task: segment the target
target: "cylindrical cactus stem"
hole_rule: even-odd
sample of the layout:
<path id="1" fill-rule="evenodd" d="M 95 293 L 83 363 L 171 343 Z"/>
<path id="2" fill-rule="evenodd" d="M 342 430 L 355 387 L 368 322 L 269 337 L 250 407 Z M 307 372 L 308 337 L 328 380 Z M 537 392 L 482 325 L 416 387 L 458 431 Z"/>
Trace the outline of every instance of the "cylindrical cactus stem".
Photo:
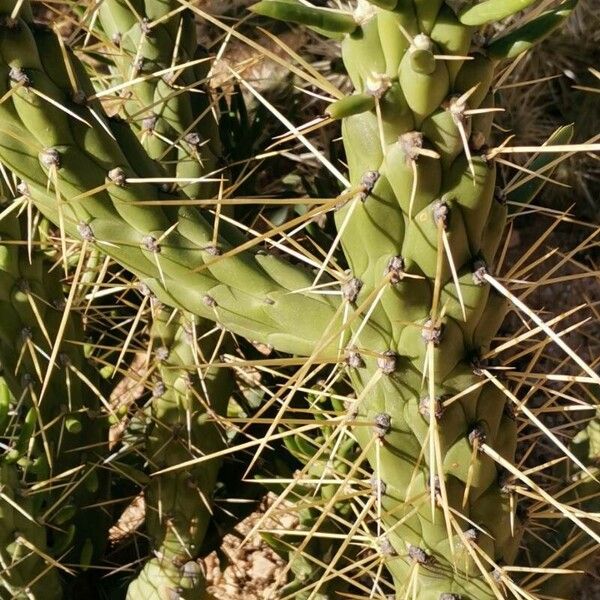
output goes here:
<path id="1" fill-rule="evenodd" d="M 227 227 L 221 223 L 215 228 L 212 217 L 189 206 L 176 206 L 184 197 L 178 193 L 170 193 L 158 182 L 139 177 L 137 165 L 129 156 L 129 147 L 140 146 L 128 125 L 104 119 L 101 107 L 97 101 L 81 102 L 82 97 L 91 98 L 95 92 L 82 66 L 72 53 L 67 52 L 69 68 L 65 67 L 65 55 L 53 33 L 30 26 L 25 9 L 15 21 L 7 17 L 16 3 L 0 6 L 4 12 L 0 22 L 3 43 L 0 52 L 1 92 L 10 92 L 0 107 L 1 128 L 0 161 L 27 182 L 30 198 L 47 217 L 73 237 L 93 243 L 144 281 L 162 301 L 201 316 L 216 320 L 249 339 L 294 353 L 311 354 L 324 331 L 331 331 L 331 343 L 322 345 L 322 354 L 336 349 L 335 333 L 342 321 L 336 312 L 338 304 L 336 297 L 293 291 L 311 288 L 311 272 L 274 256 L 252 252 L 253 243 L 242 249 L 228 241 Z M 51 103 L 36 93 L 38 87 Z M 304 314 L 311 314 L 311 320 L 301 319 Z"/>
<path id="2" fill-rule="evenodd" d="M 197 324 L 194 319 L 162 308 L 157 305 L 151 328 L 151 348 L 155 378 L 144 454 L 152 472 L 158 472 L 204 456 L 209 456 L 225 446 L 225 434 L 218 421 L 226 412 L 233 380 L 227 369 L 207 366 L 225 349 L 224 332 L 207 321 Z M 206 589 L 202 567 L 197 561 L 210 518 L 212 495 L 221 461 L 217 458 L 177 470 L 155 474 L 145 491 L 146 529 L 152 541 L 153 556 L 129 587 L 127 597 L 131 600 L 142 598 L 150 600 L 176 597 L 192 600 L 203 597 Z"/>
<path id="3" fill-rule="evenodd" d="M 0 578 L 0 598 L 8 600 L 60 600 L 63 596 L 63 589 L 58 570 L 53 563 L 47 543 L 47 528 L 39 523 L 40 512 L 37 500 L 28 496 L 20 481 L 19 469 L 17 465 L 8 463 L 0 458 L 0 567 L 2 574 Z"/>
<path id="4" fill-rule="evenodd" d="M 336 399 L 324 400 L 316 393 L 308 396 L 311 405 L 317 405 L 322 412 L 316 412 L 316 419 L 323 423 L 316 437 L 310 437 L 304 433 L 283 438 L 288 452 L 302 465 L 293 473 L 286 461 L 275 459 L 267 476 L 276 476 L 286 480 L 294 477 L 299 482 L 286 492 L 285 500 L 269 517 L 277 521 L 279 511 L 288 517 L 290 513 L 298 519 L 290 533 L 295 534 L 299 530 L 307 532 L 305 536 L 289 535 L 287 530 L 282 527 L 272 533 L 262 534 L 267 543 L 289 563 L 286 568 L 288 582 L 281 590 L 281 597 L 302 600 L 331 600 L 348 592 L 350 585 L 349 578 L 337 575 L 356 560 L 357 547 L 343 542 L 356 519 L 348 499 L 349 491 L 358 477 L 349 471 L 356 464 L 357 444 L 348 431 L 341 439 L 333 435 L 337 431 L 327 423 L 326 413 L 343 411 L 343 403 Z M 288 486 L 282 485 L 268 487 L 279 493 Z M 373 481 L 368 483 L 376 494 L 377 482 Z M 351 484 L 347 479 L 351 475 Z"/>
<path id="5" fill-rule="evenodd" d="M 197 42 L 194 16 L 190 10 L 181 10 L 181 4 L 175 1 L 163 2 L 148 0 L 137 5 L 134 12 L 130 3 L 121 0 L 110 0 L 100 4 L 98 10 L 99 22 L 108 41 L 118 76 L 116 83 L 122 87 L 119 113 L 132 125 L 149 156 L 162 164 L 170 178 L 179 179 L 177 184 L 189 198 L 211 198 L 219 187 L 203 178 L 218 179 L 220 175 L 216 172 L 220 155 L 220 143 L 215 119 L 208 94 L 203 91 L 210 64 L 209 56 Z"/>
<path id="6" fill-rule="evenodd" d="M 508 303 L 492 289 L 488 280 L 507 220 L 506 198 L 496 191 L 496 168 L 489 146 L 490 125 L 479 121 L 474 132 L 472 116 L 490 105 L 491 85 L 496 64 L 503 56 L 500 41 L 491 44 L 498 52 L 475 46 L 475 26 L 513 14 L 527 3 L 486 1 L 458 13 L 454 2 L 369 2 L 359 0 L 353 29 L 349 27 L 342 43 L 342 56 L 359 102 L 348 103 L 347 115 L 341 100 L 330 113 L 340 118 L 351 184 L 366 191 L 336 213 L 343 248 L 359 292 L 349 301 L 356 306 L 376 297 L 368 313 L 381 335 L 361 332 L 361 319 L 354 327 L 357 346 L 362 349 L 362 359 L 351 367 L 351 377 L 359 400 L 357 421 L 373 424 L 353 429 L 385 491 L 381 496 L 383 521 L 388 530 L 383 558 L 394 578 L 397 598 L 485 600 L 503 596 L 502 583 L 494 577 L 495 565 L 515 562 L 523 529 L 511 499 L 500 483 L 500 469 L 484 450 L 487 446 L 509 463 L 515 459 L 517 426 L 504 392 L 489 381 L 476 357 L 485 352 L 506 314 Z M 320 14 L 325 29 L 330 12 L 292 2 L 263 1 L 252 7 L 256 12 L 313 26 Z M 552 18 L 536 29 L 535 42 L 548 33 L 560 19 Z M 512 50 L 520 34 L 530 42 L 535 35 L 530 27 L 504 45 Z M 562 20 L 574 6 L 567 2 L 560 4 Z M 362 102 L 364 95 L 373 95 L 374 103 Z"/>
<path id="7" fill-rule="evenodd" d="M 36 483 L 39 489 L 26 503 L 35 507 L 35 522 L 52 532 L 44 551 L 55 559 L 85 566 L 100 556 L 105 546 L 108 523 L 103 510 L 88 508 L 96 499 L 106 478 L 98 464 L 107 450 L 107 421 L 101 414 L 101 397 L 95 383 L 96 378 L 84 355 L 82 323 L 75 306 L 68 307 L 59 272 L 51 270 L 46 256 L 34 246 L 30 257 L 24 233 L 14 211 L 0 220 L 0 301 L 2 316 L 0 328 L 0 359 L 4 380 L 14 399 L 15 415 L 6 415 L 6 397 L 2 394 L 2 417 L 7 436 L 3 461 L 21 470 L 24 497 L 28 485 Z M 43 569 L 50 571 L 56 568 L 49 559 Z"/>

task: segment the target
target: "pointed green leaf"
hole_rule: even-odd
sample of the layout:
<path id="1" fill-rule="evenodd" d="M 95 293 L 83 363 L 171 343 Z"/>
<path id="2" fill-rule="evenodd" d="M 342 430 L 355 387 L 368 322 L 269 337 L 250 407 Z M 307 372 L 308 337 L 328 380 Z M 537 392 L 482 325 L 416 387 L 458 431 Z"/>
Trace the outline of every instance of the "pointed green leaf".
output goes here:
<path id="1" fill-rule="evenodd" d="M 545 12 L 537 18 L 510 33 L 491 42 L 487 49 L 490 58 L 497 59 L 509 59 L 518 56 L 540 42 L 550 34 L 568 18 L 577 6 L 578 0 L 566 0 L 561 5 L 554 9 Z"/>
<path id="2" fill-rule="evenodd" d="M 317 28 L 326 32 L 339 33 L 352 33 L 359 27 L 352 14 L 313 7 L 290 0 L 262 0 L 249 9 L 258 14 L 279 20 L 295 23 Z"/>
<path id="3" fill-rule="evenodd" d="M 514 14 L 532 5 L 536 0 L 487 0 L 464 9 L 459 13 L 459 19 L 463 24 L 473 26 L 478 26 L 498 21 Z"/>
<path id="4" fill-rule="evenodd" d="M 546 183 L 543 179 L 535 177 L 517 188 L 508 195 L 507 200 L 510 203 L 516 203 L 520 206 L 511 206 L 511 212 L 519 212 L 523 208 L 519 205 L 525 205 L 531 203 L 544 187 Z M 533 160 L 529 167 L 530 170 L 537 173 L 543 173 L 544 177 L 549 177 L 553 173 L 554 169 L 543 171 L 550 163 L 556 159 L 556 155 L 549 153 L 542 153 Z M 572 124 L 558 128 L 548 139 L 546 145 L 559 145 L 568 144 L 572 139 L 574 132 L 574 128 Z"/>

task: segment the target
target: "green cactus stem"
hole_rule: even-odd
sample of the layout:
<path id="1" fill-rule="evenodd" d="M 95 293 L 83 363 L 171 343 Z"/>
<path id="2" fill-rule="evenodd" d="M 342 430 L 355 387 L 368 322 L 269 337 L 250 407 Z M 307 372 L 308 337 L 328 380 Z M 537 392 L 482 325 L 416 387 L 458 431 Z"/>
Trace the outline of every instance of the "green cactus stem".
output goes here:
<path id="1" fill-rule="evenodd" d="M 0 597 L 4 600 L 26 600 L 37 599 L 60 600 L 63 596 L 63 585 L 47 544 L 47 529 L 36 521 L 38 514 L 35 500 L 27 495 L 20 482 L 19 467 L 15 464 L 10 464 L 0 459 Z"/>
<path id="2" fill-rule="evenodd" d="M 101 397 L 95 382 L 96 376 L 84 357 L 82 323 L 74 309 L 63 321 L 66 301 L 59 271 L 48 272 L 51 265 L 44 254 L 35 248 L 30 254 L 14 210 L 0 221 L 0 300 L 2 315 L 0 330 L 0 362 L 3 370 L 2 403 L 1 414 L 6 440 L 1 461 L 8 466 L 2 472 L 8 479 L 3 483 L 11 490 L 16 473 L 21 481 L 13 493 L 22 495 L 24 504 L 33 510 L 29 530 L 41 529 L 30 542 L 36 545 L 41 537 L 40 551 L 53 558 L 41 561 L 42 569 L 35 576 L 31 571 L 42 555 L 19 562 L 16 558 L 5 580 L 8 589 L 16 585 L 14 581 L 21 580 L 24 595 L 27 581 L 32 581 L 32 597 L 41 598 L 42 582 L 58 577 L 56 563 L 65 561 L 85 567 L 86 548 L 92 548 L 90 560 L 97 561 L 105 548 L 108 523 L 104 510 L 88 508 L 104 490 L 105 477 L 98 464 L 107 451 L 107 423 L 101 412 Z M 48 586 L 48 598 L 57 596 L 56 583 Z M 33 484 L 39 489 L 28 498 L 28 487 Z M 63 341 L 56 353 L 53 349 L 61 336 Z M 61 573 L 73 575 L 76 571 L 65 569 Z M 32 553 L 31 549 L 20 548 L 19 552 Z M 15 400 L 10 403 L 8 392 Z"/>
<path id="3" fill-rule="evenodd" d="M 199 365 L 210 361 L 214 352 L 219 350 L 222 333 L 204 320 L 199 328 L 194 321 L 157 306 L 152 325 L 152 349 L 155 377 L 144 453 L 153 473 L 215 452 L 224 447 L 224 432 L 220 430 L 219 415 L 224 415 L 232 390 L 232 379 L 226 369 L 208 368 Z M 190 468 L 154 476 L 145 490 L 146 528 L 151 539 L 154 557 L 147 561 L 141 572 L 128 588 L 128 600 L 162 600 L 174 597 L 191 600 L 202 599 L 207 592 L 202 567 L 197 561 L 210 516 L 210 504 L 221 460 L 215 459 Z"/>
<path id="4" fill-rule="evenodd" d="M 222 224 L 216 231 L 211 218 L 188 206 L 177 207 L 183 196 L 168 191 L 162 183 L 139 178 L 139 171 L 148 172 L 149 165 L 131 164 L 129 156 L 140 156 L 139 142 L 127 124 L 113 119 L 98 125 L 90 111 L 103 115 L 98 102 L 81 103 L 81 97 L 91 98 L 95 93 L 80 63 L 69 53 L 69 60 L 78 84 L 74 94 L 61 48 L 53 33 L 31 26 L 21 17 L 14 22 L 3 18 L 2 94 L 10 90 L 9 97 L 0 106 L 3 121 L 0 160 L 28 182 L 28 195 L 46 216 L 73 237 L 97 244 L 106 253 L 138 276 L 163 302 L 227 324 L 249 339 L 295 352 L 310 353 L 324 330 L 335 330 L 335 303 L 331 298 L 309 293 L 288 294 L 296 289 L 310 287 L 311 279 L 308 271 L 291 265 L 278 257 L 250 252 L 253 243 L 243 252 L 227 239 L 232 228 Z M 299 330 L 302 314 L 313 314 L 313 319 Z M 53 102 L 49 102 L 36 93 L 38 84 Z M 57 104 L 69 110 L 69 114 L 58 108 Z"/>
<path id="5" fill-rule="evenodd" d="M 336 221 L 357 293 L 346 297 L 356 307 L 375 297 L 368 316 L 382 334 L 376 341 L 356 334 L 357 360 L 351 362 L 350 373 L 359 400 L 357 420 L 374 423 L 372 428 L 356 427 L 353 431 L 386 490 L 382 497 L 383 520 L 387 527 L 385 561 L 395 580 L 396 598 L 490 600 L 504 595 L 497 565 L 515 563 L 524 526 L 500 483 L 502 471 L 489 454 L 511 464 L 516 450 L 517 428 L 512 408 L 502 390 L 489 383 L 477 357 L 485 352 L 505 316 L 508 304 L 488 283 L 507 218 L 506 198 L 497 193 L 496 168 L 488 152 L 493 104 L 492 80 L 498 61 L 522 51 L 546 35 L 571 12 L 574 5 L 566 2 L 532 23 L 486 46 L 474 47 L 474 26 L 509 16 L 532 2 L 483 2 L 458 14 L 442 2 L 420 3 L 398 2 L 392 11 L 361 1 L 354 15 L 356 26 L 342 40 L 342 55 L 357 98 L 373 95 L 377 110 L 348 100 L 346 115 L 338 109 L 344 101 L 337 101 L 332 112 L 342 119 L 342 131 L 352 186 L 369 183 L 360 199 L 336 211 Z M 306 19 L 283 4 L 264 0 L 252 8 L 260 14 L 313 26 L 316 16 Z M 537 184 L 522 201 L 528 202 L 538 190 Z"/>
<path id="6" fill-rule="evenodd" d="M 122 100 L 118 100 L 119 114 L 132 125 L 150 158 L 158 161 L 172 178 L 176 179 L 183 192 L 190 198 L 212 198 L 219 186 L 209 180 L 219 180 L 218 164 L 221 153 L 215 118 L 204 85 L 211 64 L 209 56 L 197 42 L 195 21 L 191 10 L 182 10 L 179 1 L 161 2 L 153 0 L 143 2 L 132 11 L 129 3 L 121 0 L 109 0 L 100 4 L 98 11 L 99 20 L 104 35 L 114 47 L 112 53 L 118 78 L 110 82 L 121 89 Z"/>

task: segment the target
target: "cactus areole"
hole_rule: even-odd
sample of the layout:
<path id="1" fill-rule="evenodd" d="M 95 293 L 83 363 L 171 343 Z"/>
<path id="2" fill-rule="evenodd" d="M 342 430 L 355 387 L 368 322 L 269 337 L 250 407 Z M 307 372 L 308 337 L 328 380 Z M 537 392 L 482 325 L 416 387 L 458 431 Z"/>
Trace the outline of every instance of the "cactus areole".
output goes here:
<path id="1" fill-rule="evenodd" d="M 359 0 L 355 13 L 318 9 L 294 0 L 264 0 L 253 7 L 256 13 L 306 25 L 341 41 L 343 60 L 356 92 L 329 108 L 330 114 L 341 120 L 351 189 L 335 215 L 352 282 L 339 297 L 306 292 L 315 275 L 273 256 L 237 250 L 225 231 L 215 241 L 211 220 L 191 207 L 173 208 L 180 194 L 152 182 L 139 182 L 134 157 L 140 146 L 127 125 L 90 114 L 103 115 L 98 102 L 78 103 L 74 90 L 92 98 L 94 91 L 75 55 L 63 52 L 52 33 L 33 27 L 29 5 L 24 1 L 16 18 L 9 17 L 18 2 L 0 1 L 0 128 L 0 161 L 28 183 L 30 197 L 39 209 L 73 236 L 87 238 L 141 278 L 163 302 L 219 322 L 234 333 L 296 355 L 320 356 L 347 366 L 357 397 L 354 435 L 366 453 L 377 480 L 384 529 L 378 550 L 394 580 L 396 598 L 483 600 L 507 597 L 510 579 L 501 567 L 514 563 L 524 526 L 497 461 L 514 462 L 518 429 L 506 396 L 488 377 L 488 367 L 481 359 L 505 316 L 508 302 L 489 284 L 507 218 L 506 198 L 498 191 L 493 153 L 489 149 L 495 103 L 492 85 L 497 65 L 537 43 L 572 12 L 576 2 L 568 0 L 491 40 L 480 40 L 479 27 L 507 17 L 533 4 L 531 0 L 487 0 L 479 3 L 436 0 Z M 146 201 L 156 198 L 171 199 L 170 208 Z M 57 107 L 65 106 L 77 119 Z"/>
<path id="2" fill-rule="evenodd" d="M 355 93 L 332 104 L 327 113 L 341 121 L 351 187 L 363 190 L 366 178 L 375 183 L 335 213 L 352 279 L 362 283 L 352 305 L 367 313 L 374 332 L 365 333 L 361 318 L 353 328 L 353 356 L 364 355 L 348 364 L 359 401 L 357 421 L 373 421 L 373 428 L 357 427 L 353 430 L 362 447 L 370 446 L 369 459 L 382 485 L 382 518 L 387 527 L 385 563 L 395 579 L 397 598 L 482 600 L 505 596 L 501 565 L 514 563 L 524 527 L 501 479 L 501 470 L 484 450 L 489 447 L 510 463 L 514 460 L 518 431 L 504 392 L 486 379 L 486 366 L 479 363 L 506 314 L 507 302 L 488 283 L 507 218 L 506 200 L 497 188 L 496 167 L 489 146 L 495 103 L 492 81 L 499 61 L 547 34 L 550 29 L 527 27 L 487 43 L 477 38 L 478 26 L 510 15 L 531 3 L 490 0 L 479 4 L 435 1 L 359 1 L 351 23 L 346 19 L 341 45 L 344 62 Z M 310 8 L 305 4 L 264 0 L 253 7 L 256 13 L 305 24 L 336 35 L 342 14 Z M 573 9 L 573 3 L 566 3 L 537 21 L 556 23 Z"/>

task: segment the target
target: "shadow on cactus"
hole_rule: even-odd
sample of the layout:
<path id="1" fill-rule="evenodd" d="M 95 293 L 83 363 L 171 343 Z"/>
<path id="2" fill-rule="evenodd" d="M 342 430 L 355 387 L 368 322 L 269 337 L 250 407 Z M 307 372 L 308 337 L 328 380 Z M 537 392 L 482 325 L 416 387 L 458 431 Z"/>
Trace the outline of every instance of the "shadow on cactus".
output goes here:
<path id="1" fill-rule="evenodd" d="M 194 353 L 197 338 L 162 332 L 182 350 L 173 364 L 164 356 L 151 370 L 174 384 L 151 400 L 152 425 L 145 440 L 146 526 L 154 554 L 128 590 L 128 598 L 191 598 L 208 592 L 196 560 L 207 517 L 206 506 L 180 492 L 189 479 L 202 500 L 216 483 L 216 458 L 248 450 L 247 475 L 275 444 L 285 443 L 297 462 L 297 474 L 284 471 L 263 481 L 281 492 L 270 514 L 282 508 L 296 512 L 301 527 L 262 532 L 288 560 L 286 598 L 393 598 L 397 600 L 524 600 L 569 597 L 581 567 L 599 541 L 596 508 L 599 491 L 589 456 L 568 440 L 591 419 L 580 414 L 598 406 L 595 358 L 570 345 L 571 333 L 584 329 L 592 346 L 597 340 L 582 310 L 597 318 L 593 302 L 553 316 L 527 307 L 526 300 L 536 288 L 596 276 L 578 263 L 579 254 L 595 246 L 593 226 L 580 222 L 586 240 L 550 264 L 544 235 L 510 264 L 507 255 L 516 219 L 548 219 L 548 232 L 570 216 L 539 210 L 532 202 L 569 152 L 598 153 L 599 144 L 572 144 L 573 126 L 557 128 L 544 146 L 521 146 L 494 128 L 498 83 L 513 61 L 563 25 L 577 1 L 489 0 L 482 1 L 358 0 L 352 11 L 293 0 L 263 0 L 252 8 L 255 14 L 305 26 L 337 42 L 355 92 L 346 96 L 311 64 L 289 51 L 285 60 L 304 89 L 329 101 L 324 117 L 300 127 L 233 70 L 232 81 L 259 101 L 290 133 L 278 143 L 300 144 L 342 191 L 333 197 L 268 198 L 236 198 L 236 187 L 217 166 L 220 151 L 214 119 L 219 112 L 199 86 L 206 73 L 193 42 L 193 15 L 250 44 L 252 40 L 193 4 L 107 2 L 85 13 L 86 27 L 99 20 L 98 38 L 113 50 L 110 84 L 97 85 L 75 53 L 56 34 L 33 23 L 29 2 L 0 2 L 0 162 L 26 184 L 20 202 L 31 204 L 58 227 L 62 238 L 80 239 L 132 273 L 157 303 L 174 308 L 177 318 L 190 314 L 264 351 L 264 358 L 233 362 L 270 374 L 264 402 L 245 422 L 226 412 L 229 393 L 204 389 L 195 395 L 178 369 L 216 370 L 225 379 L 218 342 L 201 362 Z M 325 155 L 313 137 L 333 121 L 340 121 L 345 161 Z M 505 154 L 531 157 L 510 183 L 496 175 Z M 538 531 L 537 518 L 552 519 L 564 543 L 551 549 Z M 518 315 L 522 324 L 511 338 L 494 340 L 508 312 Z M 305 207 L 273 224 L 269 218 L 274 207 L 291 204 Z M 124 119 L 107 118 L 105 108 L 116 96 Z M 216 424 L 226 424 L 247 438 L 225 439 Z M 548 452 L 542 463 L 530 467 L 527 459 L 540 446 Z M 253 206 L 242 223 L 227 206 Z M 335 229 L 330 238 L 311 227 L 319 219 Z M 519 14 L 509 28 L 496 33 L 495 25 Z M 580 268 L 574 276 L 560 275 L 564 264 Z M 297 412 L 298 400 L 308 397 L 308 410 Z M 261 436 L 251 435 L 255 424 L 266 425 Z M 532 276 L 539 265 L 547 269 L 538 279 Z M 555 413 L 565 422 L 550 423 Z"/>

